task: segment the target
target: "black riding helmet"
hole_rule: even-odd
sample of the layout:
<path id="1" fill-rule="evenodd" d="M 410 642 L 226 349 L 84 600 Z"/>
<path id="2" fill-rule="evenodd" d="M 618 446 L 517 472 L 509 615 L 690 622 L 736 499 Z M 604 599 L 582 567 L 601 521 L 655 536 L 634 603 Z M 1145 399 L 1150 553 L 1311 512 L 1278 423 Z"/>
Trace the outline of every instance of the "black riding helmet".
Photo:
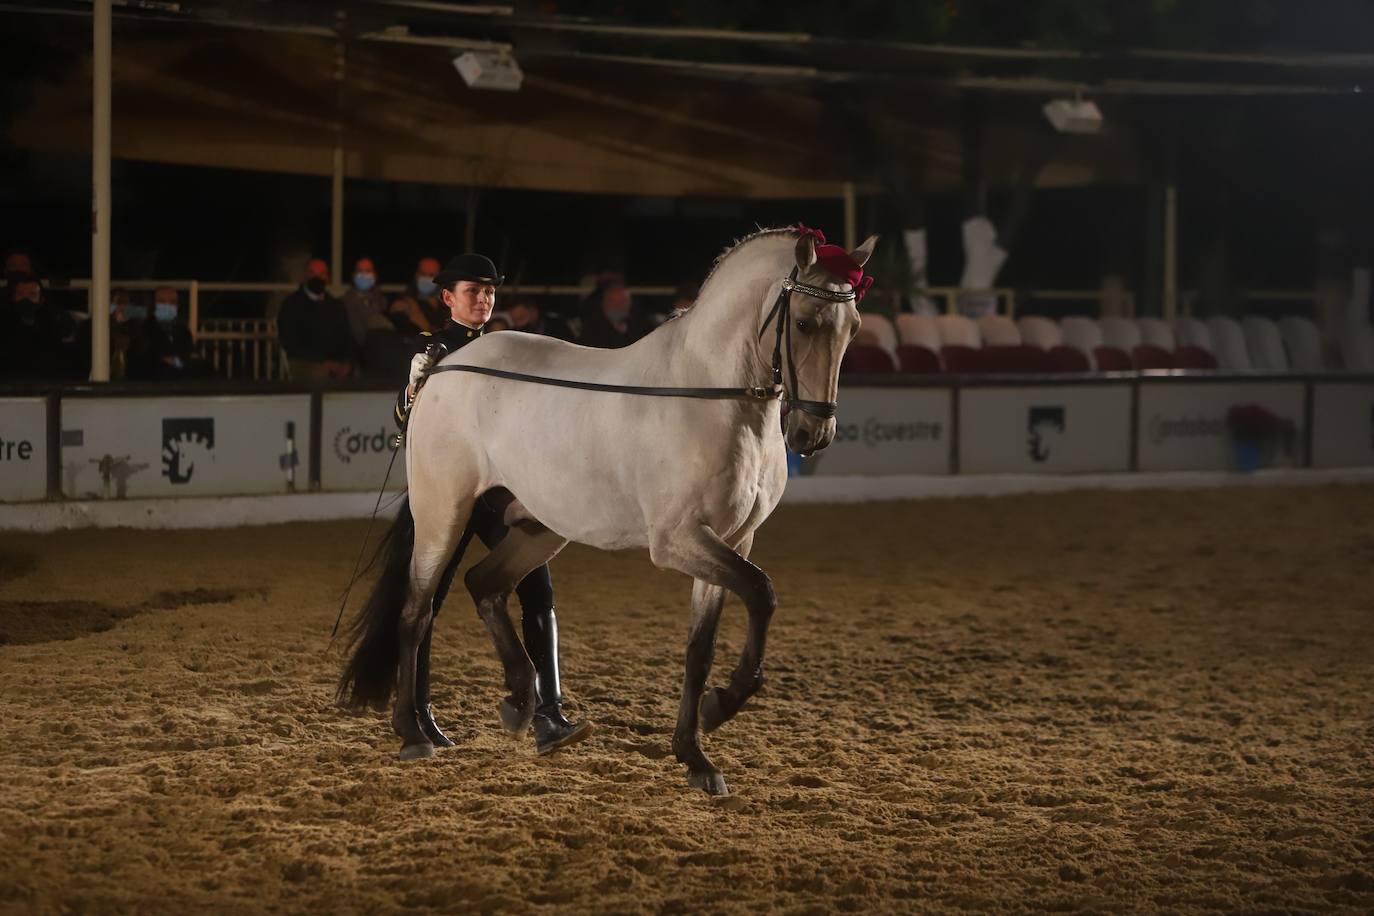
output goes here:
<path id="1" fill-rule="evenodd" d="M 502 285 L 504 278 L 498 271 L 493 261 L 485 256 L 474 253 L 464 253 L 451 259 L 435 277 L 435 284 L 442 289 L 450 288 L 456 282 L 465 280 L 487 284 L 497 287 Z"/>

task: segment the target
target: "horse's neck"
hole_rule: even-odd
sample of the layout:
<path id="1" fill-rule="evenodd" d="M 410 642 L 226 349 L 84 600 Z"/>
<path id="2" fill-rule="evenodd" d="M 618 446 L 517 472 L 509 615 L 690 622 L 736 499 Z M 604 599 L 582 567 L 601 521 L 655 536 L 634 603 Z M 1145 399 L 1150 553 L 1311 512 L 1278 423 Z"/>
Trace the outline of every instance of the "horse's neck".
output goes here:
<path id="1" fill-rule="evenodd" d="M 722 263 L 703 290 L 698 302 L 680 318 L 665 325 L 665 345 L 672 347 L 671 365 L 680 366 L 684 373 L 699 379 L 705 370 L 713 380 L 708 384 L 722 386 L 771 384 L 767 362 L 760 357 L 759 332 L 764 318 L 763 305 L 770 288 L 786 277 L 791 263 L 792 239 L 780 244 L 763 239 L 751 244 L 762 250 L 742 250 L 734 253 Z"/>

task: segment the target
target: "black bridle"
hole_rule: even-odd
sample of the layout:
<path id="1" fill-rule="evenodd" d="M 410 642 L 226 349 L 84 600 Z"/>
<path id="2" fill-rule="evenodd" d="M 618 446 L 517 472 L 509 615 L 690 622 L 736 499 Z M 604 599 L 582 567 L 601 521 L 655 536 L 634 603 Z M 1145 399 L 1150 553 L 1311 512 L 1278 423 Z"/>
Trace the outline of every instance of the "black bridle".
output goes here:
<path id="1" fill-rule="evenodd" d="M 793 290 L 835 303 L 853 301 L 858 295 L 852 290 L 836 291 L 797 282 L 798 268 L 794 268 L 789 277 L 783 281 L 777 299 L 763 322 L 758 335 L 760 342 L 769 325 L 776 319 L 776 334 L 772 360 L 772 387 L 689 388 L 618 385 L 552 378 L 487 367 L 467 365 L 434 366 L 429 373 L 458 371 L 549 386 L 646 396 L 710 399 L 744 399 L 760 401 L 781 400 L 788 409 L 796 409 L 821 419 L 830 419 L 836 415 L 838 404 L 832 401 L 801 400 L 792 348 L 790 300 Z M 784 383 L 784 336 L 787 374 L 791 389 Z M 440 343 L 435 348 L 447 351 Z"/>

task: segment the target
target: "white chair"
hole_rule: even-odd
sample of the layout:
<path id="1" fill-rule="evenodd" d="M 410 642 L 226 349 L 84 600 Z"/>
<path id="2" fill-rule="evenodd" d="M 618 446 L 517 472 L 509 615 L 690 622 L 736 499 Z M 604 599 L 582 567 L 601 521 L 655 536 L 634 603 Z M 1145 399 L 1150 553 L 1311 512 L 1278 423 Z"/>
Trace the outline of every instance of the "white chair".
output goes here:
<path id="1" fill-rule="evenodd" d="M 1105 317 L 1100 320 L 1101 334 L 1105 345 L 1117 348 L 1130 355 L 1136 347 L 1141 344 L 1141 333 L 1135 322 L 1128 319 L 1117 317 Z"/>
<path id="2" fill-rule="evenodd" d="M 900 344 L 920 346 L 938 353 L 942 344 L 939 326 L 935 316 L 903 313 L 897 316 L 896 326 Z"/>
<path id="3" fill-rule="evenodd" d="M 1321 372 L 1326 370 L 1323 342 L 1316 326 L 1310 319 L 1299 316 L 1288 316 L 1281 319 L 1278 324 L 1279 331 L 1287 350 L 1289 362 L 1293 370 L 1301 372 Z"/>
<path id="4" fill-rule="evenodd" d="M 1213 353 L 1217 360 L 1220 370 L 1233 372 L 1248 372 L 1253 371 L 1244 334 L 1238 322 L 1230 318 L 1217 316 L 1207 320 L 1207 329 L 1213 344 Z"/>
<path id="5" fill-rule="evenodd" d="M 1174 332 L 1178 347 L 1187 346 L 1196 347 L 1210 353 L 1214 353 L 1212 339 L 1207 327 L 1204 323 L 1197 319 L 1189 317 L 1185 317 L 1175 320 Z"/>
<path id="6" fill-rule="evenodd" d="M 1277 325 L 1270 319 L 1259 316 L 1246 316 L 1242 322 L 1242 329 L 1252 367 L 1257 371 L 1268 373 L 1281 373 L 1290 371 L 1290 363 Z"/>
<path id="7" fill-rule="evenodd" d="M 1062 319 L 1060 323 L 1064 344 L 1077 349 L 1084 353 L 1092 367 L 1096 369 L 1097 363 L 1094 352 L 1098 347 L 1103 346 L 1103 336 L 1097 321 L 1091 318 L 1080 316 L 1069 316 Z"/>
<path id="8" fill-rule="evenodd" d="M 940 315 L 936 319 L 940 332 L 942 344 L 948 346 L 961 346 L 975 348 L 981 348 L 982 343 L 978 326 L 972 319 L 959 315 Z"/>
<path id="9" fill-rule="evenodd" d="M 1025 316 L 1017 320 L 1018 329 L 1024 343 L 1047 351 L 1052 348 L 1063 344 L 1063 336 L 1058 326 L 1050 319 L 1040 316 Z"/>
<path id="10" fill-rule="evenodd" d="M 896 331 L 888 318 L 880 314 L 861 314 L 861 333 L 868 333 L 872 335 L 877 345 L 886 351 L 892 356 L 895 364 L 898 340 Z"/>
<path id="11" fill-rule="evenodd" d="M 1015 323 L 1007 317 L 999 315 L 982 315 L 977 320 L 978 330 L 985 346 L 1016 346 L 1022 343 L 1021 335 Z"/>
<path id="12" fill-rule="evenodd" d="M 1137 325 L 1143 344 L 1159 347 L 1167 352 L 1172 353 L 1177 347 L 1173 331 L 1165 321 L 1157 318 L 1142 318 L 1137 321 Z"/>
<path id="13" fill-rule="evenodd" d="M 1341 340 L 1341 345 L 1344 368 L 1348 371 L 1356 371 L 1365 372 L 1374 371 L 1374 329 L 1366 322 L 1348 324 Z"/>

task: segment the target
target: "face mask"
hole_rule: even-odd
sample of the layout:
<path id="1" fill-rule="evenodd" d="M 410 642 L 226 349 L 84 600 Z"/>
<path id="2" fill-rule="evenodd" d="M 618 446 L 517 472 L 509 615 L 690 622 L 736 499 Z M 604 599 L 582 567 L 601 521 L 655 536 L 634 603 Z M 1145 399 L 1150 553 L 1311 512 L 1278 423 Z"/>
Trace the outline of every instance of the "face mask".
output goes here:
<path id="1" fill-rule="evenodd" d="M 436 288 L 436 284 L 433 278 L 424 276 L 416 276 L 416 283 L 417 291 L 423 296 L 429 296 L 433 294 Z"/>
<path id="2" fill-rule="evenodd" d="M 307 291 L 316 296 L 320 296 L 325 292 L 326 284 L 324 279 L 320 277 L 311 277 L 305 284 Z"/>
<path id="3" fill-rule="evenodd" d="M 170 303 L 155 303 L 154 316 L 158 322 L 167 323 L 174 321 L 177 313 L 177 305 Z"/>
<path id="4" fill-rule="evenodd" d="M 360 272 L 355 274 L 353 280 L 355 288 L 362 292 L 366 292 L 371 290 L 375 284 L 375 275 L 370 273 L 364 273 Z"/>
<path id="5" fill-rule="evenodd" d="M 124 313 L 126 320 L 145 320 L 148 316 L 148 311 L 147 306 L 131 304 L 125 306 Z"/>

